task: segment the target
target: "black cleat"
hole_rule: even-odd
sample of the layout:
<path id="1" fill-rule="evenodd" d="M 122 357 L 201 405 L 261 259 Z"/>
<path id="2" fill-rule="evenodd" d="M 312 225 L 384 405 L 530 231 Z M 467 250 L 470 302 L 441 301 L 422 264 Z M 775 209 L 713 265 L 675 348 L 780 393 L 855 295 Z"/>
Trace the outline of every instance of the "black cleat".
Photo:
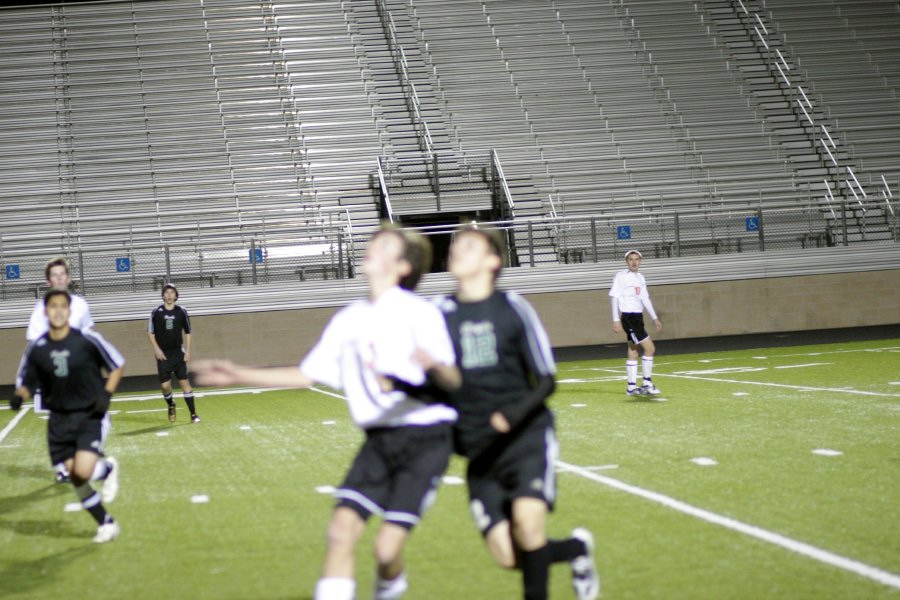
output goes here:
<path id="1" fill-rule="evenodd" d="M 197 414 L 193 414 L 192 416 L 191 414 L 191 423 L 197 424 L 201 422 L 201 421 L 198 415 Z"/>
<path id="2" fill-rule="evenodd" d="M 65 472 L 56 472 L 55 477 L 56 482 L 60 484 L 66 484 L 72 482 L 69 473 Z"/>
<path id="3" fill-rule="evenodd" d="M 176 406 L 173 404 L 168 406 L 168 421 L 171 422 L 175 422 L 176 420 Z"/>

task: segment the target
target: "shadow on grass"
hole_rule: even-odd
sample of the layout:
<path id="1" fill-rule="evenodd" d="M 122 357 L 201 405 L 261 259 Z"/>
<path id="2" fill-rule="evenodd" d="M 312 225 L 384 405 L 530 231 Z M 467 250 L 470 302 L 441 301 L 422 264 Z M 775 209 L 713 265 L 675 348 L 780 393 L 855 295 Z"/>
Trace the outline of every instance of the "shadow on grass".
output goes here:
<path id="1" fill-rule="evenodd" d="M 72 486 L 68 484 L 61 485 L 54 482 L 25 494 L 17 496 L 10 496 L 0 497 L 0 514 L 7 514 L 23 508 L 31 503 L 40 501 L 50 498 L 55 498 L 67 493 L 72 495 Z"/>
<path id="2" fill-rule="evenodd" d="M 47 462 L 47 466 L 28 465 L 28 466 L 13 464 L 4 464 L 0 465 L 0 473 L 15 478 L 32 478 L 47 481 L 51 481 L 54 476 L 53 470 Z"/>
<path id="3" fill-rule="evenodd" d="M 0 580 L 2 580 L 4 589 L 13 590 L 20 594 L 35 593 L 27 597 L 40 597 L 39 590 L 49 587 L 54 588 L 60 585 L 59 579 L 66 570 L 67 565 L 84 556 L 90 555 L 96 551 L 95 546 L 90 543 L 90 537 L 86 537 L 84 532 L 76 536 L 86 540 L 85 544 L 49 555 L 31 560 L 3 560 L 0 564 Z"/>

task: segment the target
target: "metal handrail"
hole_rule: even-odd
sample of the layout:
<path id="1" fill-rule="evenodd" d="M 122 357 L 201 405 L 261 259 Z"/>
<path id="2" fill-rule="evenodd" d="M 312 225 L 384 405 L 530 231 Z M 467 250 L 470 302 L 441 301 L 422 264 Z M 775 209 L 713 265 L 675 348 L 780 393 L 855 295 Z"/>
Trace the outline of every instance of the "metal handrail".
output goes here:
<path id="1" fill-rule="evenodd" d="M 386 180 L 385 179 L 383 166 L 381 157 L 376 157 L 376 160 L 378 168 L 378 176 L 381 192 L 383 205 L 388 217 L 389 222 L 394 223 L 392 204 L 391 206 L 390 196 Z"/>
<path id="2" fill-rule="evenodd" d="M 510 190 L 497 153 L 493 148 L 491 151 L 491 158 L 493 166 L 496 170 L 499 182 L 503 191 L 503 195 L 511 214 L 515 207 Z"/>

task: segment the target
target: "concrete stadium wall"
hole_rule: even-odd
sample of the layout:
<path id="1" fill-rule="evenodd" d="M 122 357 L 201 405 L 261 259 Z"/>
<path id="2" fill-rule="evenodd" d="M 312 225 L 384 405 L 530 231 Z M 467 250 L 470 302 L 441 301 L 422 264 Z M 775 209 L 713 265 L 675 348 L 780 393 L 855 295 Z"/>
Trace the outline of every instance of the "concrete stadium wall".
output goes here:
<path id="1" fill-rule="evenodd" d="M 859 273 L 850 273 L 653 286 L 650 281 L 651 296 L 664 327 L 661 333 L 652 332 L 656 340 L 820 329 L 900 323 L 900 270 Z M 191 317 L 194 330 L 194 358 L 220 357 L 255 365 L 279 365 L 296 363 L 315 341 L 336 308 L 308 309 Z M 531 294 L 525 297 L 535 306 L 547 329 L 554 347 L 606 344 L 622 340 L 612 332 L 608 288 L 596 290 Z M 126 376 L 155 374 L 155 363 L 147 337 L 145 320 L 99 323 L 97 329 L 123 352 L 127 360 Z M 11 384 L 24 346 L 24 328 L 0 330 L 0 364 L 4 365 L 0 385 Z"/>

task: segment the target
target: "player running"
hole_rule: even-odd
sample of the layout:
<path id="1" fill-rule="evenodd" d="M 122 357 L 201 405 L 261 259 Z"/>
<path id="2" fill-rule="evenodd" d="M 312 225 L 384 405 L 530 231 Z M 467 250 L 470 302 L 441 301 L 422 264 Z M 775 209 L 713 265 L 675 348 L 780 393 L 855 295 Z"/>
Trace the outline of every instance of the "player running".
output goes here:
<path id="1" fill-rule="evenodd" d="M 71 280 L 68 261 L 62 256 L 49 261 L 45 267 L 45 276 L 49 289 L 68 291 L 71 284 Z M 69 323 L 71 327 L 84 331 L 91 329 L 94 325 L 88 304 L 81 296 L 70 293 L 71 302 Z M 26 341 L 30 342 L 37 339 L 49 330 L 49 323 L 45 312 L 44 299 L 36 300 L 26 332 Z M 70 477 L 64 463 L 54 465 L 57 483 L 68 483 Z M 40 389 L 35 389 L 32 394 L 35 412 L 42 412 L 42 395 Z M 20 387 L 22 382 L 16 380 L 16 387 Z"/>
<path id="2" fill-rule="evenodd" d="M 456 234 L 450 250 L 449 268 L 459 285 L 455 295 L 439 300 L 453 342 L 463 379 L 462 387 L 451 396 L 460 416 L 455 429 L 456 450 L 468 458 L 467 478 L 472 516 L 483 535 L 489 551 L 499 566 L 521 569 L 526 600 L 547 599 L 550 563 L 570 562 L 573 586 L 578 600 L 592 600 L 599 594 L 600 580 L 594 564 L 592 535 L 587 529 L 577 528 L 567 540 L 548 540 L 545 522 L 556 501 L 555 462 L 558 452 L 553 415 L 545 403 L 555 388 L 555 365 L 548 338 L 532 306 L 515 293 L 497 291 L 494 285 L 502 266 L 502 242 L 495 232 L 467 227 Z M 427 397 L 433 397 L 432 391 L 395 380 L 396 387 Z"/>
<path id="3" fill-rule="evenodd" d="M 173 392 L 171 380 L 174 374 L 182 390 L 185 402 L 190 412 L 191 423 L 200 423 L 200 419 L 196 412 L 194 394 L 188 376 L 187 363 L 190 359 L 191 339 L 191 326 L 187 311 L 176 303 L 179 296 L 177 289 L 172 283 L 166 283 L 162 290 L 163 303 L 153 310 L 149 319 L 148 334 L 156 359 L 161 390 L 168 407 L 168 420 L 173 423 L 176 419 L 176 406 L 173 399 Z"/>
<path id="4" fill-rule="evenodd" d="M 107 412 L 111 398 L 121 378 L 125 361 L 116 349 L 97 333 L 75 329 L 70 326 L 71 296 L 65 290 L 51 290 L 44 296 L 45 312 L 49 322 L 49 330 L 26 347 L 19 369 L 20 384 L 10 405 L 17 411 L 39 385 L 43 391 L 50 414 L 48 425 L 48 444 L 52 464 L 65 463 L 71 475 L 71 481 L 82 504 L 99 525 L 93 542 L 102 543 L 114 540 L 119 535 L 119 525 L 103 507 L 114 500 L 118 490 L 118 465 L 113 457 L 103 457 L 103 445 L 110 426 Z M 100 493 L 94 490 L 90 481 L 104 480 Z M 104 382 L 101 369 L 109 371 L 108 379 Z"/>
<path id="5" fill-rule="evenodd" d="M 226 361 L 198 361 L 194 366 L 201 385 L 250 385 L 306 388 L 317 382 L 344 391 L 353 421 L 364 430 L 366 438 L 337 493 L 337 501 L 328 530 L 328 544 L 322 574 L 315 588 L 315 600 L 350 600 L 355 597 L 354 551 L 369 517 L 375 513 L 383 518 L 375 543 L 377 579 L 374 597 L 378 600 L 400 598 L 408 587 L 402 551 L 411 531 L 430 504 L 452 452 L 452 425 L 457 413 L 446 404 L 425 404 L 397 391 L 384 391 L 383 376 L 390 375 L 419 385 L 429 380 L 446 389 L 458 387 L 460 379 L 451 342 L 438 308 L 411 293 L 430 264 L 430 245 L 423 237 L 384 227 L 368 242 L 363 270 L 368 280 L 369 299 L 353 303 L 335 314 L 317 343 L 296 368 L 257 369 L 238 366 Z"/>
<path id="6" fill-rule="evenodd" d="M 624 330 L 626 334 L 628 347 L 626 364 L 627 384 L 626 394 L 630 396 L 643 394 L 658 395 L 662 392 L 652 382 L 652 373 L 655 350 L 655 346 L 644 326 L 643 312 L 645 308 L 653 320 L 657 331 L 662 330 L 662 323 L 658 318 L 649 296 L 644 276 L 639 272 L 642 256 L 638 250 L 629 250 L 624 257 L 628 268 L 620 271 L 616 274 L 610 291 L 614 333 L 620 333 Z M 642 365 L 643 379 L 641 388 L 636 385 L 637 372 L 638 346 L 643 349 Z"/>

